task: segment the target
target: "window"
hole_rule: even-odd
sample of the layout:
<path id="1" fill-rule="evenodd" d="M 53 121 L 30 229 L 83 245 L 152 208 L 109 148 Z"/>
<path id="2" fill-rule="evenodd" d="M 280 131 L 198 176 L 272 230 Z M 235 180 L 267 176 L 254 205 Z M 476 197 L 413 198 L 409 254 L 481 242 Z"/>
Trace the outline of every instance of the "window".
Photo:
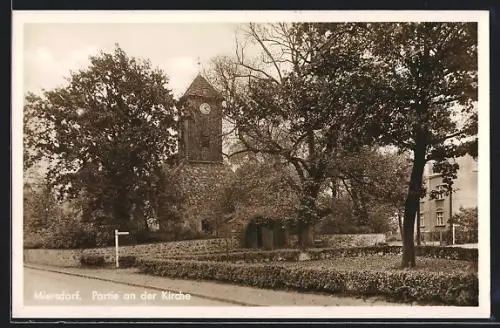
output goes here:
<path id="1" fill-rule="evenodd" d="M 443 212 L 436 212 L 436 226 L 444 226 L 444 219 Z"/>
<path id="2" fill-rule="evenodd" d="M 420 222 L 420 227 L 425 227 L 424 217 L 424 213 L 420 213 L 420 220 L 419 218 Z"/>
<path id="3" fill-rule="evenodd" d="M 445 197 L 446 189 L 447 191 L 446 185 L 442 184 L 444 185 L 438 185 L 436 188 L 436 190 L 440 193 L 436 195 L 436 200 L 443 200 Z"/>
<path id="4" fill-rule="evenodd" d="M 201 223 L 201 227 L 202 231 L 206 233 L 210 233 L 211 231 L 211 227 L 209 222 L 207 221 L 209 220 L 202 220 Z"/>

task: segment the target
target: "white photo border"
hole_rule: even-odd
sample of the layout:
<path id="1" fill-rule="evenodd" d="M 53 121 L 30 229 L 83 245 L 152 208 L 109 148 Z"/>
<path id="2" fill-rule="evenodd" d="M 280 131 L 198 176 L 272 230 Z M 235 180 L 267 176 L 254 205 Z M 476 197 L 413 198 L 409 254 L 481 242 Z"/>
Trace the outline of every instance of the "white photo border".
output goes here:
<path id="1" fill-rule="evenodd" d="M 490 111 L 489 62 L 489 12 L 485 10 L 464 11 L 460 10 L 370 11 L 170 11 L 12 11 L 12 36 L 12 189 L 12 318 L 166 318 L 282 318 L 339 319 L 343 318 L 360 319 L 397 319 L 424 318 L 443 319 L 490 318 L 490 176 L 489 115 Z M 478 186 L 479 242 L 478 247 L 479 307 L 429 306 L 316 307 L 312 306 L 286 307 L 164 307 L 138 306 L 132 311 L 127 307 L 80 306 L 76 307 L 64 306 L 24 306 L 23 301 L 23 241 L 22 226 L 23 208 L 22 204 L 23 186 L 22 138 L 23 130 L 23 44 L 24 40 L 23 25 L 30 23 L 192 23 L 277 22 L 305 21 L 316 22 L 336 22 L 357 21 L 362 22 L 419 21 L 478 22 L 479 127 Z"/>

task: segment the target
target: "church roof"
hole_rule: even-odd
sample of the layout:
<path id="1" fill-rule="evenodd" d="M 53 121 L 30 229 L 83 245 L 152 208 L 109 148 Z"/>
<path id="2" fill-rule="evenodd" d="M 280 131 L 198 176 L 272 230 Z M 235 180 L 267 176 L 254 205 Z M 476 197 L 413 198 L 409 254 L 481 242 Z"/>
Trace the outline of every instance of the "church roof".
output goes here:
<path id="1" fill-rule="evenodd" d="M 200 75 L 199 73 L 187 89 L 183 96 L 180 98 L 183 98 L 187 96 L 192 96 L 213 97 L 220 97 L 220 95 L 205 78 Z"/>

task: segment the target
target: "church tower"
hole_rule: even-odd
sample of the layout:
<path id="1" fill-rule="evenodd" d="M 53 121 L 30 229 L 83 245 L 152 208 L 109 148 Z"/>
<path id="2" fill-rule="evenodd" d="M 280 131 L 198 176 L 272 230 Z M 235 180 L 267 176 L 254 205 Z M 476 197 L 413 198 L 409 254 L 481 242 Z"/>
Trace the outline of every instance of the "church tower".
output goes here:
<path id="1" fill-rule="evenodd" d="M 222 98 L 216 90 L 199 74 L 191 84 L 180 100 L 180 104 L 182 112 L 181 129 L 181 133 L 179 141 L 179 151 L 181 158 L 189 162 L 222 163 Z"/>
<path id="2" fill-rule="evenodd" d="M 214 201 L 228 175 L 232 173 L 231 169 L 223 163 L 222 148 L 222 103 L 223 99 L 217 91 L 199 74 L 193 81 L 179 100 L 178 108 L 181 112 L 179 132 L 179 163 L 178 172 L 183 195 L 185 200 L 181 210 L 184 223 L 184 228 L 208 234 L 215 234 L 218 229 L 213 221 L 214 216 L 212 212 Z"/>

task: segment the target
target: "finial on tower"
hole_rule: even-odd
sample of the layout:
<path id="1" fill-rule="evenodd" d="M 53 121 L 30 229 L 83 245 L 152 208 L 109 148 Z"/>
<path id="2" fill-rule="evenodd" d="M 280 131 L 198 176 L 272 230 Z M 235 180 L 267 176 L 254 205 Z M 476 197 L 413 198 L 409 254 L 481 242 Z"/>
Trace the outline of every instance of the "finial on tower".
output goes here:
<path id="1" fill-rule="evenodd" d="M 197 59 L 198 73 L 201 74 L 201 61 L 199 56 L 198 55 Z"/>

